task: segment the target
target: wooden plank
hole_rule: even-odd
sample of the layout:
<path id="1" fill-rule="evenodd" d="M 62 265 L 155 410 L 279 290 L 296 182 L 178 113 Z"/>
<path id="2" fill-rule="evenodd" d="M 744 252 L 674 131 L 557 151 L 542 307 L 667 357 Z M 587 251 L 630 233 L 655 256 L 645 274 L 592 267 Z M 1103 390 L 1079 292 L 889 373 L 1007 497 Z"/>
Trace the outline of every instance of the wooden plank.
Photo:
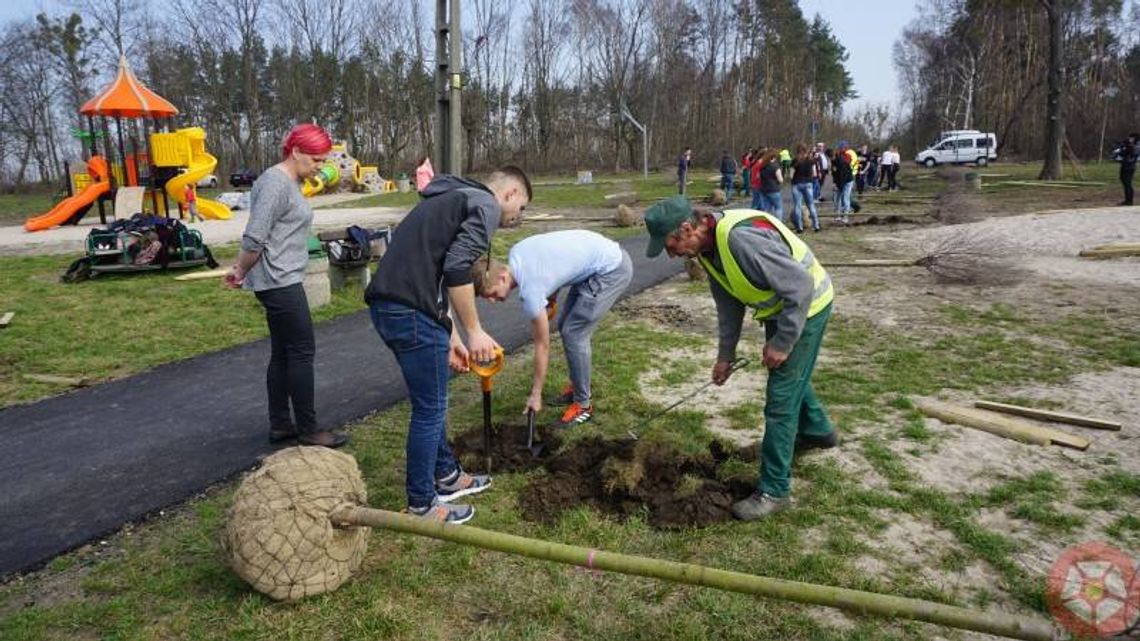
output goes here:
<path id="1" fill-rule="evenodd" d="M 42 374 L 36 374 L 24 373 L 23 378 L 36 382 L 51 384 L 64 385 L 75 387 L 84 387 L 91 384 L 90 380 L 86 378 L 81 378 Z"/>
<path id="2" fill-rule="evenodd" d="M 1116 248 L 1114 249 L 1100 249 L 1082 250 L 1079 254 L 1080 257 L 1098 259 L 1122 257 L 1140 256 L 1140 248 Z"/>
<path id="3" fill-rule="evenodd" d="M 231 269 L 213 269 L 215 270 L 200 271 L 181 275 L 174 277 L 174 280 L 179 281 L 192 281 L 216 278 L 220 278 L 229 272 Z"/>
<path id="4" fill-rule="evenodd" d="M 1122 423 L 1067 413 L 1051 411 L 1009 404 L 980 400 L 975 402 L 975 407 L 1003 413 L 1012 414 L 1047 421 L 1066 423 L 1090 428 L 1117 431 L 1122 430 Z"/>
<path id="5" fill-rule="evenodd" d="M 1088 439 L 1070 434 L 1051 428 L 1040 426 L 1020 420 L 1007 418 L 1001 415 L 969 407 L 963 407 L 928 399 L 922 399 L 915 404 L 922 413 L 943 421 L 962 425 L 1029 444 L 1043 445 L 1058 444 L 1085 451 L 1092 444 Z"/>
<path id="6" fill-rule="evenodd" d="M 8 312 L 0 316 L 0 328 L 4 328 L 8 326 L 13 318 L 16 312 Z"/>
<path id="7" fill-rule="evenodd" d="M 1109 244 L 1101 245 L 1091 248 L 1093 250 L 1106 250 L 1129 249 L 1140 249 L 1140 243 L 1113 243 Z"/>
<path id="8" fill-rule="evenodd" d="M 916 261 L 912 259 L 858 259 L 853 261 L 841 261 L 837 262 L 823 261 L 824 267 L 842 266 L 851 267 L 909 267 L 916 266 Z"/>

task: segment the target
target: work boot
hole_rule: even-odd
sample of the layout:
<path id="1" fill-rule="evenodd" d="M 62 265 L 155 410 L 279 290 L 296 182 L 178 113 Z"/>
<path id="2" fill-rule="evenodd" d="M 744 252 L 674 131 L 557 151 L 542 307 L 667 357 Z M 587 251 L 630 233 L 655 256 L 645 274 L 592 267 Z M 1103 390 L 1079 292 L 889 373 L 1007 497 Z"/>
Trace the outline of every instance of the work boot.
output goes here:
<path id="1" fill-rule="evenodd" d="M 791 507 L 792 501 L 790 497 L 780 498 L 773 497 L 760 491 L 756 491 L 748 497 L 740 501 L 733 503 L 731 510 L 734 516 L 739 520 L 750 521 L 765 518 Z"/>
<path id="2" fill-rule="evenodd" d="M 474 475 L 466 473 L 458 467 L 453 473 L 444 479 L 437 480 L 435 486 L 438 500 L 444 504 L 457 498 L 482 492 L 491 486 L 492 480 L 489 475 Z"/>
<path id="3" fill-rule="evenodd" d="M 820 449 L 830 449 L 836 447 L 839 443 L 839 438 L 837 432 L 833 430 L 832 432 L 821 436 L 798 434 L 795 439 L 795 453 L 800 454 L 811 450 Z"/>
<path id="4" fill-rule="evenodd" d="M 290 423 L 271 427 L 269 433 L 269 440 L 270 444 L 276 444 L 292 440 L 297 438 L 299 434 L 297 427 Z"/>

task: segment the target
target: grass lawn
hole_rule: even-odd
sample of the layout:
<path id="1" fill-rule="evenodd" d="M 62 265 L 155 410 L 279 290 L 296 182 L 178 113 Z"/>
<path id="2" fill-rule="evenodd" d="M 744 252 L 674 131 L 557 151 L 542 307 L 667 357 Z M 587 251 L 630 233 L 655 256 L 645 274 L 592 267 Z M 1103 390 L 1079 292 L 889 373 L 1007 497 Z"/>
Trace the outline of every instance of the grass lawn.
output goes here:
<path id="1" fill-rule="evenodd" d="M 942 460 L 980 432 L 927 422 L 914 410 L 913 397 L 979 394 L 1055 407 L 1061 391 L 1035 402 L 1021 387 L 1067 390 L 1074 377 L 1140 366 L 1140 335 L 1132 321 L 1140 303 L 1112 291 L 1097 292 L 1053 283 L 1006 303 L 1007 290 L 935 285 L 920 273 L 836 271 L 837 307 L 813 381 L 845 442 L 838 449 L 797 459 L 794 508 L 766 521 L 667 530 L 653 527 L 645 510 L 620 519 L 580 505 L 551 522 L 530 521 L 518 501 L 528 484 L 545 482 L 545 470 L 495 475 L 495 488 L 475 498 L 478 527 L 612 551 L 690 562 L 785 579 L 841 586 L 1044 618 L 1043 578 L 1058 549 L 1095 535 L 1122 549 L 1140 550 L 1140 468 L 1108 444 L 1078 455 L 999 440 L 982 442 L 1011 455 L 965 482 L 948 486 L 928 480 Z M 60 639 L 572 639 L 909 640 L 978 638 L 921 624 L 841 614 L 837 611 L 570 568 L 408 536 L 374 532 L 361 572 L 335 593 L 284 606 L 252 592 L 225 565 L 217 538 L 236 485 L 223 484 L 167 514 L 51 562 L 43 572 L 0 586 L 0 638 L 13 641 Z M 112 377 L 261 336 L 266 332 L 257 301 L 207 282 L 177 283 L 161 275 L 98 279 L 78 286 L 57 284 L 63 258 L 0 259 L 0 299 L 20 301 L 14 311 L 30 321 L 0 333 L 0 397 L 6 404 L 50 393 L 16 377 L 19 371 Z M 597 419 L 567 434 L 569 448 L 591 437 L 619 439 L 633 428 L 645 442 L 665 444 L 688 456 L 706 452 L 713 435 L 748 430 L 762 417 L 757 324 L 748 320 L 740 354 L 752 358 L 752 369 L 647 426 L 645 419 L 706 379 L 716 353 L 715 316 L 705 285 L 675 280 L 623 302 L 609 315 L 593 341 Z M 359 461 L 373 507 L 403 508 L 404 440 L 409 408 L 403 403 L 353 425 L 350 452 Z M 495 384 L 495 422 L 517 424 L 531 374 L 530 354 L 513 354 Z M 478 380 L 461 376 L 451 385 L 450 434 L 480 429 L 481 407 Z M 809 239 L 820 257 L 856 255 L 870 250 L 864 237 L 899 228 L 834 229 Z M 912 194 L 936 196 L 941 181 L 910 170 L 901 178 Z M 360 292 L 349 290 L 318 314 L 321 319 L 361 309 Z M 907 304 L 889 309 L 904 316 L 895 324 L 876 322 L 882 297 L 894 292 Z M 553 394 L 567 376 L 560 347 L 555 345 L 547 392 Z M 496 253 L 530 232 L 525 227 L 496 234 Z M 671 193 L 671 186 L 658 177 L 641 200 Z M 736 460 L 735 471 L 754 479 L 755 464 Z M 603 194 L 566 185 L 569 194 L 589 193 L 586 207 Z M 552 407 L 539 420 L 556 418 Z"/>

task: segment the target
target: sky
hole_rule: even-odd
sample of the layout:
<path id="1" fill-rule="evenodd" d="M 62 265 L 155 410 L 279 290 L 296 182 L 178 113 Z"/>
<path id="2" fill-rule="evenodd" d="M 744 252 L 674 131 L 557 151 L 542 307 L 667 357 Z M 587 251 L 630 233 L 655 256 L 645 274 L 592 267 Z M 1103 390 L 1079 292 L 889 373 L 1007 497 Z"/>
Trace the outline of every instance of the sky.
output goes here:
<path id="1" fill-rule="evenodd" d="M 924 0 L 876 0 L 866 3 L 856 3 L 849 0 L 799 0 L 800 6 L 809 22 L 817 12 L 828 22 L 850 55 L 847 64 L 860 98 L 845 105 L 845 113 L 851 114 L 863 103 L 889 103 L 894 116 L 898 92 L 895 72 L 891 60 L 891 48 L 904 26 L 914 18 L 917 12 L 916 5 Z M 0 23 L 14 19 L 29 18 L 41 11 L 60 12 L 66 4 L 60 0 L 0 0 Z"/>

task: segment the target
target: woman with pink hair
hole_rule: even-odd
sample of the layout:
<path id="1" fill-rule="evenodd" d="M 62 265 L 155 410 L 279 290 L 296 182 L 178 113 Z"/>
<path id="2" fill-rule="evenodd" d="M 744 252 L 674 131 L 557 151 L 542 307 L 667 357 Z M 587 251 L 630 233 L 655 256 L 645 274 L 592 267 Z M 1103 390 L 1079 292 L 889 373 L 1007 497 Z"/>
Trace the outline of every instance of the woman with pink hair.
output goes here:
<path id="1" fill-rule="evenodd" d="M 251 290 L 265 309 L 271 344 L 271 357 L 267 370 L 269 422 L 269 442 L 276 443 L 295 439 L 302 445 L 340 447 L 349 440 L 345 434 L 319 429 L 316 422 L 314 370 L 315 341 L 310 311 L 302 283 L 308 260 L 308 243 L 313 215 L 312 209 L 300 190 L 302 181 L 316 174 L 332 147 L 332 140 L 325 130 L 315 124 L 299 124 L 284 138 L 281 161 L 260 175 L 251 189 L 250 216 L 243 234 L 238 258 L 223 282 L 229 287 Z"/>

